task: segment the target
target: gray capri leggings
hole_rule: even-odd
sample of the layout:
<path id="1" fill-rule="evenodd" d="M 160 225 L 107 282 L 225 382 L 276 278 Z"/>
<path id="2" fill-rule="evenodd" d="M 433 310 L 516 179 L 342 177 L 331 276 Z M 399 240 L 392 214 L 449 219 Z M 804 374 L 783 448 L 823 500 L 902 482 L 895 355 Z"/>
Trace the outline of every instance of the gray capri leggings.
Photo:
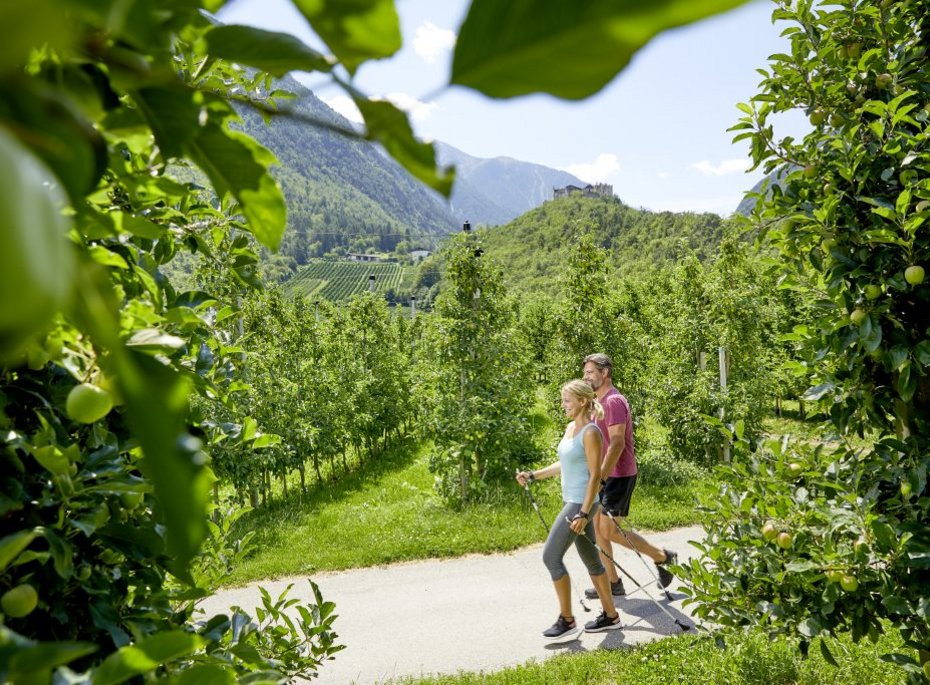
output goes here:
<path id="1" fill-rule="evenodd" d="M 552 580 L 556 581 L 569 573 L 562 559 L 573 541 L 582 560 L 591 576 L 597 576 L 605 573 L 605 569 L 600 559 L 600 555 L 592 543 L 595 536 L 593 522 L 594 515 L 597 509 L 597 502 L 592 506 L 587 524 L 582 534 L 588 538 L 587 542 L 581 539 L 582 535 L 576 535 L 570 528 L 566 518 L 570 520 L 581 510 L 581 503 L 565 502 L 563 507 L 552 526 L 546 541 L 543 552 L 543 561 L 550 573 Z"/>

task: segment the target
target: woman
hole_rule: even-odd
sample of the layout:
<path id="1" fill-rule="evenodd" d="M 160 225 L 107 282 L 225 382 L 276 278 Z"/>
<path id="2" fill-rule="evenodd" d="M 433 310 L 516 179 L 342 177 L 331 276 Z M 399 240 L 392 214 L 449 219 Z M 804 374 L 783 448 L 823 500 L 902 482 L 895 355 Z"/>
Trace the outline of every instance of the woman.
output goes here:
<path id="1" fill-rule="evenodd" d="M 550 573 L 559 602 L 560 613 L 556 623 L 542 634 L 552 642 L 564 642 L 577 638 L 580 632 L 571 611 L 571 583 L 563 559 L 569 547 L 573 542 L 592 579 L 604 610 L 598 618 L 585 624 L 585 632 L 599 632 L 621 628 L 620 616 L 614 607 L 606 573 L 593 542 L 594 538 L 593 515 L 600 483 L 600 471 L 602 435 L 592 419 L 603 417 L 603 411 L 591 386 L 581 380 L 573 380 L 562 386 L 561 405 L 567 417 L 571 419 L 557 448 L 559 461 L 536 471 L 522 471 L 517 474 L 517 480 L 522 487 L 528 482 L 561 474 L 563 507 L 552 526 L 544 548 L 543 561 Z"/>

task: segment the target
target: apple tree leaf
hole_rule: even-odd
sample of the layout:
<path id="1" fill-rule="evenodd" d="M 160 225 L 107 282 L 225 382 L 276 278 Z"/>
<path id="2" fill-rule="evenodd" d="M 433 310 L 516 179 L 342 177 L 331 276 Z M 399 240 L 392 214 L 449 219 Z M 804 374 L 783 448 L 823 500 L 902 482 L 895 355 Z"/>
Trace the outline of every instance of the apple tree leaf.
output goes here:
<path id="1" fill-rule="evenodd" d="M 662 30 L 684 25 L 742 4 L 746 0 L 708 0 L 704 2 L 689 0 L 656 0 L 647 3 L 636 0 L 587 0 L 581 3 L 543 2 L 536 0 L 473 0 L 457 41 L 451 75 L 452 83 L 473 88 L 493 97 L 506 98 L 542 91 L 565 99 L 581 99 L 596 93 L 627 65 L 634 53 Z"/>
<path id="2" fill-rule="evenodd" d="M 354 74 L 359 65 L 369 59 L 379 59 L 391 56 L 401 47 L 402 41 L 399 20 L 392 0 L 293 0 L 294 5 L 310 23 L 312 27 L 351 74 Z"/>
<path id="3" fill-rule="evenodd" d="M 271 249 L 277 249 L 286 227 L 286 206 L 281 187 L 268 171 L 268 167 L 277 162 L 273 154 L 246 134 L 212 123 L 201 128 L 198 136 L 192 147 L 192 156 L 209 178 L 214 188 L 220 196 L 229 193 L 239 201 L 249 231 L 263 244 Z"/>
<path id="4" fill-rule="evenodd" d="M 209 52 L 213 56 L 252 67 L 279 77 L 291 71 L 316 71 L 329 72 L 333 65 L 321 54 L 290 34 L 268 31 L 252 27 L 239 25 L 220 25 L 210 30 L 206 36 Z"/>
<path id="5" fill-rule="evenodd" d="M 450 195 L 455 171 L 451 168 L 437 169 L 435 150 L 432 144 L 423 142 L 415 138 L 406 114 L 387 100 L 370 99 L 353 92 L 353 98 L 364 118 L 367 129 L 367 138 L 381 144 L 387 152 L 416 178 L 447 197 Z"/>

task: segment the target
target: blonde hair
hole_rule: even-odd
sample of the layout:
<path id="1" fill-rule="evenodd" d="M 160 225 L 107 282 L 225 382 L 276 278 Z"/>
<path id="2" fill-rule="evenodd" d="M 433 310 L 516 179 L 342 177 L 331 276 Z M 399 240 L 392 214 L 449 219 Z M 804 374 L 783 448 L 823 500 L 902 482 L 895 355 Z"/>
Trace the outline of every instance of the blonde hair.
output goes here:
<path id="1" fill-rule="evenodd" d="M 576 379 L 568 382 L 562 386 L 561 390 L 570 394 L 583 403 L 583 411 L 597 419 L 604 418 L 604 411 L 602 406 L 598 400 L 594 389 L 585 381 L 580 379 Z"/>

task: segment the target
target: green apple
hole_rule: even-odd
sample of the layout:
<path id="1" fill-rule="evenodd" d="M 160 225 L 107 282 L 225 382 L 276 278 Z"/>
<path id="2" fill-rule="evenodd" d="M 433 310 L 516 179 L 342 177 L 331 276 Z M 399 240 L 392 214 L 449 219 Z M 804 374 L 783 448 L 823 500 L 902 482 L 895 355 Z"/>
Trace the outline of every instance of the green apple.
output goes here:
<path id="1" fill-rule="evenodd" d="M 826 114 L 823 109 L 818 107 L 811 112 L 809 119 L 814 126 L 818 126 L 825 120 Z"/>
<path id="2" fill-rule="evenodd" d="M 761 530 L 764 538 L 768 541 L 773 541 L 777 537 L 778 533 L 778 529 L 773 521 L 767 521 L 763 526 Z"/>
<path id="3" fill-rule="evenodd" d="M 144 494 L 140 492 L 130 491 L 132 492 L 125 492 L 120 495 L 121 502 L 126 509 L 132 510 L 137 508 L 143 502 Z"/>
<path id="4" fill-rule="evenodd" d="M 875 78 L 875 83 L 876 87 L 882 90 L 888 89 L 891 85 L 893 81 L 893 77 L 888 73 L 880 73 Z"/>
<path id="5" fill-rule="evenodd" d="M 867 315 L 866 311 L 860 308 L 855 308 L 850 314 L 850 321 L 855 325 L 861 325 L 864 320 L 866 319 Z"/>
<path id="6" fill-rule="evenodd" d="M 883 291 L 881 286 L 876 284 L 867 284 L 864 289 L 864 293 L 867 299 L 874 300 L 878 298 L 882 295 Z"/>
<path id="7" fill-rule="evenodd" d="M 66 401 L 66 412 L 71 419 L 80 423 L 93 423 L 105 417 L 112 408 L 113 404 L 109 393 L 98 387 L 88 383 L 83 383 L 74 387 L 70 392 Z"/>
<path id="8" fill-rule="evenodd" d="M 817 173 L 817 169 L 815 165 L 809 164 L 803 168 L 803 174 L 805 178 L 813 178 Z"/>
<path id="9" fill-rule="evenodd" d="M 905 280 L 912 285 L 919 285 L 924 281 L 925 275 L 925 271 L 923 267 L 918 265 L 911 265 L 905 269 Z"/>
<path id="10" fill-rule="evenodd" d="M 859 587 L 859 583 L 856 577 L 850 574 L 844 574 L 840 580 L 840 584 L 843 589 L 849 592 L 853 592 Z"/>
<path id="11" fill-rule="evenodd" d="M 787 549 L 791 547 L 793 543 L 793 536 L 788 532 L 782 532 L 777 535 L 776 541 L 778 546 L 783 549 Z"/>
<path id="12" fill-rule="evenodd" d="M 15 618 L 19 618 L 27 616 L 36 608 L 38 600 L 38 596 L 35 588 L 28 584 L 21 584 L 9 590 L 0 597 L 0 605 L 6 615 Z"/>
<path id="13" fill-rule="evenodd" d="M 840 583 L 843 576 L 843 572 L 837 569 L 831 569 L 826 572 L 827 579 L 831 582 L 836 583 Z"/>
<path id="14" fill-rule="evenodd" d="M 800 463 L 796 462 L 790 462 L 787 467 L 789 472 L 792 476 L 798 476 L 803 472 L 803 467 Z"/>

